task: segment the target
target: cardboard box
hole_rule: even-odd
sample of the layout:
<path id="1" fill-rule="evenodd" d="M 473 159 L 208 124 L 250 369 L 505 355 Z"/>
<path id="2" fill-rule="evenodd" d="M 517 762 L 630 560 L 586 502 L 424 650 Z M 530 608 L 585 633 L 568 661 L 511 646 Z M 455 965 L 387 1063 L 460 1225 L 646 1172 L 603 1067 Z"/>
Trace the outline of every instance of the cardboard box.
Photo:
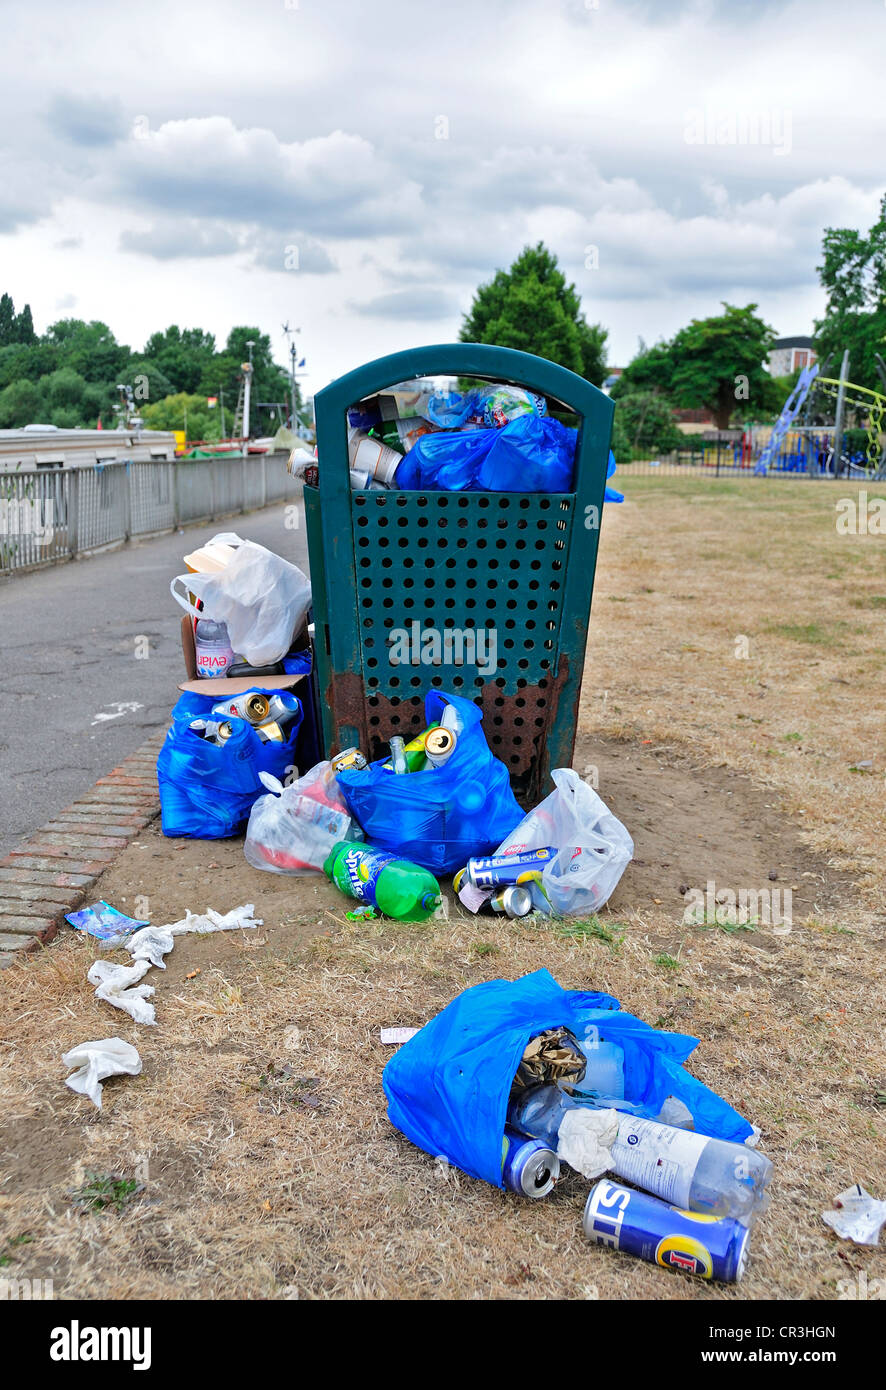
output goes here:
<path id="1" fill-rule="evenodd" d="M 183 615 L 181 622 L 181 640 L 187 680 L 178 685 L 181 691 L 221 697 L 238 695 L 257 686 L 264 690 L 290 690 L 307 679 L 303 673 L 291 675 L 287 674 L 244 677 L 220 677 L 198 678 L 197 670 L 193 619 Z M 306 628 L 302 635 L 304 640 L 298 639 L 293 647 L 300 650 L 310 645 Z M 310 694 L 305 691 L 305 701 L 310 701 Z"/>

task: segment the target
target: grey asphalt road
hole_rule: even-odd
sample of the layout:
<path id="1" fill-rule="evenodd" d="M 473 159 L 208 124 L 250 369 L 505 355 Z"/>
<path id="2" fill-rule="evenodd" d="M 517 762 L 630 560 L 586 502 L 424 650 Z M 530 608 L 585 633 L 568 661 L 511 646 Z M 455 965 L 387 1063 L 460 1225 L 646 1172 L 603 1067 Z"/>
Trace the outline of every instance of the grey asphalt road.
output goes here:
<path id="1" fill-rule="evenodd" d="M 170 579 L 186 570 L 181 558 L 217 533 L 228 530 L 265 545 L 308 571 L 305 532 L 300 505 L 297 529 L 286 527 L 286 508 L 282 504 L 263 511 L 181 531 L 102 554 L 0 581 L 0 769 L 0 858 L 115 767 L 166 720 L 184 673 L 180 641 L 180 610 L 169 593 Z M 138 637 L 147 638 L 148 658 L 136 657 Z"/>

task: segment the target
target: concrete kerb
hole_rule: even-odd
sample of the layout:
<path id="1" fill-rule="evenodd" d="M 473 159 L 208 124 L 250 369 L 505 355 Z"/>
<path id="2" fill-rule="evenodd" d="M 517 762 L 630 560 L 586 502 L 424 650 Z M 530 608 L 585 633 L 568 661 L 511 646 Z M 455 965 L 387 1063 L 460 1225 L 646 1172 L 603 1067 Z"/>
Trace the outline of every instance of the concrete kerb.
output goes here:
<path id="1" fill-rule="evenodd" d="M 88 897 L 92 884 L 159 813 L 160 805 L 155 766 L 157 753 L 166 735 L 165 725 L 113 770 L 0 861 L 0 968 L 11 965 L 21 953 L 38 949 L 52 940 L 66 914 Z"/>

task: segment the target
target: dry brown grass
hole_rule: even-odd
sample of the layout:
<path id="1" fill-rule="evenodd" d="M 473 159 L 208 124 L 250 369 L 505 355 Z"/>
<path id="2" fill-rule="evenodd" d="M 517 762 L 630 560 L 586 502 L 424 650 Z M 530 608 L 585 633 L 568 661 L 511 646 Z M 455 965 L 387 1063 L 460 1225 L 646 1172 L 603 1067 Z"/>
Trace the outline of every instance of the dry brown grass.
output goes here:
<path id="1" fill-rule="evenodd" d="M 857 883 L 839 911 L 796 920 L 790 936 L 684 928 L 670 901 L 657 906 L 629 870 L 605 923 L 615 939 L 565 937 L 556 925 L 461 918 L 422 927 L 348 923 L 332 887 L 262 875 L 245 866 L 237 844 L 213 846 L 210 877 L 204 845 L 174 850 L 154 829 L 144 833 L 98 887 L 111 900 L 150 888 L 154 920 L 253 898 L 267 925 L 256 934 L 179 939 L 165 974 L 156 971 L 158 1027 L 139 1028 L 95 1000 L 85 977 L 90 948 L 70 935 L 0 978 L 0 1250 L 10 1261 L 0 1274 L 53 1278 L 57 1296 L 118 1298 L 567 1297 L 686 1299 L 832 1298 L 841 1278 L 886 1276 L 884 1253 L 840 1243 L 819 1219 L 834 1194 L 856 1179 L 883 1196 L 882 891 L 883 717 L 876 694 L 883 663 L 882 612 L 849 604 L 885 589 L 886 538 L 837 539 L 830 490 L 789 483 L 728 485 L 628 482 L 629 502 L 606 516 L 582 718 L 584 730 L 688 750 L 698 761 L 742 768 L 765 790 L 733 778 L 716 796 L 785 805 L 820 855 L 835 857 Z M 588 1183 L 571 1174 L 547 1201 L 532 1204 L 440 1167 L 395 1132 L 386 1120 L 379 1074 L 390 1051 L 379 1043 L 380 1026 L 422 1023 L 470 983 L 522 974 L 544 964 L 567 987 L 607 989 L 645 1019 L 701 1038 L 691 1068 L 758 1123 L 777 1169 L 772 1207 L 753 1232 L 750 1271 L 739 1289 L 703 1285 L 585 1243 L 579 1220 Z M 102 1115 L 63 1088 L 59 1055 L 79 1040 L 117 1034 L 137 1044 L 144 1060 L 143 1076 L 108 1082 Z M 141 1175 L 146 1190 L 120 1213 L 83 1214 L 68 1199 L 85 1170 Z M 777 627 L 814 622 L 834 641 L 800 641 Z M 733 638 L 750 636 L 750 660 L 735 660 Z M 873 758 L 875 775 L 848 773 L 849 763 Z"/>

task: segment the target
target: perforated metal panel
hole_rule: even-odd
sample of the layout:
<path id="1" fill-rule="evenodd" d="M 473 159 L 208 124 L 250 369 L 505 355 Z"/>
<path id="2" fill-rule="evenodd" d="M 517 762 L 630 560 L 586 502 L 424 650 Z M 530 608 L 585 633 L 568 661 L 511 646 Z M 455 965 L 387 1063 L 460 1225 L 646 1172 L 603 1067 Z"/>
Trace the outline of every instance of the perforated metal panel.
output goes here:
<path id="1" fill-rule="evenodd" d="M 354 540 L 358 619 L 370 738 L 375 757 L 392 730 L 417 731 L 424 725 L 423 694 L 432 686 L 463 695 L 491 708 L 486 737 L 518 780 L 528 774 L 547 723 L 547 690 L 558 659 L 564 575 L 568 557 L 574 495 L 369 492 L 354 494 Z M 525 691 L 525 703 L 504 713 Z M 405 707 L 397 713 L 388 708 L 394 701 Z"/>

